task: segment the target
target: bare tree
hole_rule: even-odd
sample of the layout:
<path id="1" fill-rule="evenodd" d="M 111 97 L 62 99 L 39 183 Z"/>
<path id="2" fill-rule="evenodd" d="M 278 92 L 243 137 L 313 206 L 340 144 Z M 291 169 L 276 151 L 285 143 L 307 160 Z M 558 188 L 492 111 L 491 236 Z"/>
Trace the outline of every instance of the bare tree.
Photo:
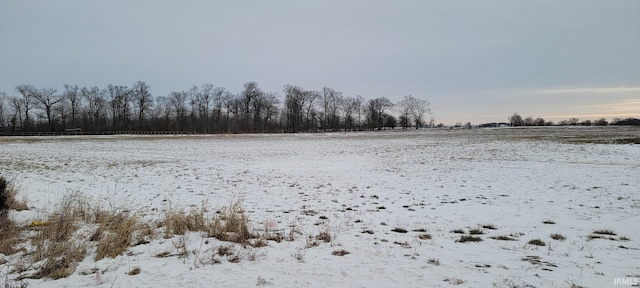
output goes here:
<path id="1" fill-rule="evenodd" d="M 393 107 L 393 103 L 385 97 L 380 97 L 378 98 L 372 99 L 368 101 L 367 108 L 368 113 L 367 116 L 370 130 L 374 130 L 376 128 L 379 130 L 381 130 L 385 123 L 384 124 L 385 119 L 384 115 L 386 110 Z"/>
<path id="2" fill-rule="evenodd" d="M 171 92 L 169 97 L 170 97 L 171 106 L 173 107 L 175 112 L 177 124 L 178 125 L 177 129 L 183 131 L 187 129 L 187 115 L 188 111 L 187 106 L 188 92 L 183 91 L 181 92 Z"/>
<path id="3" fill-rule="evenodd" d="M 406 95 L 399 103 L 398 101 L 398 105 L 400 108 L 400 125 L 404 128 L 402 129 L 406 129 L 408 128 L 410 124 L 411 118 L 414 113 L 416 102 L 414 97 L 410 95 Z"/>
<path id="4" fill-rule="evenodd" d="M 243 125 L 242 129 L 245 131 L 256 131 L 260 125 L 261 118 L 260 116 L 262 108 L 262 104 L 261 97 L 263 93 L 256 82 L 252 81 L 244 84 L 244 88 L 240 95 L 241 102 L 242 106 L 242 113 Z M 251 119 L 254 119 L 252 124 Z"/>
<path id="5" fill-rule="evenodd" d="M 292 132 L 296 132 L 300 131 L 302 127 L 303 117 L 303 108 L 305 101 L 305 90 L 298 86 L 287 85 L 283 88 L 285 95 L 285 103 L 286 125 L 287 131 Z"/>
<path id="6" fill-rule="evenodd" d="M 609 124 L 607 120 L 605 118 L 601 118 L 597 120 L 594 123 L 594 125 L 599 126 L 607 126 Z"/>
<path id="7" fill-rule="evenodd" d="M 30 110 L 33 108 L 35 100 L 34 96 L 38 91 L 31 85 L 20 85 L 15 88 L 21 94 L 22 98 L 21 105 L 22 103 L 22 110 L 25 116 L 22 122 L 22 130 L 25 131 L 29 129 L 30 123 Z"/>
<path id="8" fill-rule="evenodd" d="M 235 127 L 232 127 L 232 123 L 231 114 L 235 117 L 238 113 L 237 99 L 234 94 L 229 91 L 224 90 L 221 95 L 221 100 L 225 109 L 225 118 L 224 129 L 228 133 L 235 131 Z"/>
<path id="9" fill-rule="evenodd" d="M 316 91 L 305 91 L 303 96 L 305 99 L 304 104 L 305 104 L 304 108 L 305 112 L 305 122 L 304 122 L 306 130 L 313 130 L 315 131 L 317 127 L 316 122 L 316 118 L 315 101 L 320 97 L 320 93 Z"/>
<path id="10" fill-rule="evenodd" d="M 320 97 L 320 92 L 305 90 L 298 86 L 287 85 L 284 87 L 285 99 L 285 106 L 286 130 L 290 132 L 297 132 L 303 130 L 317 129 L 316 120 L 315 100 Z"/>
<path id="11" fill-rule="evenodd" d="M 73 128 L 77 128 L 77 124 L 78 114 L 80 109 L 82 96 L 80 89 L 77 85 L 73 85 L 65 84 L 64 87 L 65 91 L 63 96 L 69 101 L 71 113 L 71 123 Z"/>
<path id="12" fill-rule="evenodd" d="M 56 105 L 54 106 L 53 111 L 54 115 L 54 119 L 58 119 L 60 120 L 55 122 L 61 124 L 61 130 L 64 131 L 67 127 L 68 120 L 69 116 L 69 108 L 70 104 L 68 103 L 67 98 L 63 95 L 59 95 L 60 99 L 60 102 Z"/>
<path id="13" fill-rule="evenodd" d="M 50 131 L 53 132 L 55 131 L 55 118 L 53 114 L 55 105 L 59 103 L 63 98 L 56 94 L 57 90 L 52 88 L 43 88 L 36 92 L 33 96 L 42 106 L 43 110 L 45 110 L 46 115 Z"/>
<path id="14" fill-rule="evenodd" d="M 159 96 L 156 100 L 156 113 L 160 119 L 160 124 L 161 130 L 170 130 L 171 121 L 172 107 L 172 98 L 164 96 Z"/>
<path id="15" fill-rule="evenodd" d="M 5 92 L 0 92 L 0 128 L 3 128 L 3 131 L 6 126 L 5 117 L 5 106 L 4 106 L 7 96 Z"/>
<path id="16" fill-rule="evenodd" d="M 357 125 L 359 126 L 359 129 L 362 129 L 363 124 L 362 123 L 362 112 L 366 111 L 365 103 L 365 99 L 360 95 L 357 95 L 355 99 L 355 103 L 354 103 L 357 107 L 358 121 Z"/>
<path id="17" fill-rule="evenodd" d="M 150 88 L 144 81 L 139 81 L 134 83 L 131 89 L 131 93 L 135 102 L 135 108 L 137 109 L 138 119 L 138 127 L 143 130 L 145 126 L 145 114 L 147 110 L 151 108 L 153 104 L 153 100 L 152 96 L 150 92 Z"/>
<path id="18" fill-rule="evenodd" d="M 355 120 L 356 120 L 354 115 L 359 112 L 360 108 L 360 104 L 359 104 L 357 99 L 353 97 L 346 97 L 342 103 L 342 109 L 344 113 L 344 127 L 345 131 L 348 130 L 353 130 L 355 127 Z"/>
<path id="19" fill-rule="evenodd" d="M 340 121 L 340 115 L 338 115 L 339 110 L 341 107 L 344 100 L 342 93 L 331 88 L 327 87 L 323 87 L 322 92 L 322 97 L 321 97 L 323 112 L 323 121 L 322 125 L 323 129 L 327 130 L 332 130 L 336 131 L 339 129 Z"/>
<path id="20" fill-rule="evenodd" d="M 131 103 L 131 90 L 126 86 L 108 85 L 107 90 L 107 94 L 109 99 L 109 105 L 111 109 L 112 121 L 112 129 L 117 130 L 125 130 L 130 128 L 129 125 L 131 115 L 131 111 L 130 107 Z"/>
<path id="21" fill-rule="evenodd" d="M 511 126 L 522 126 L 524 125 L 524 121 L 522 117 L 519 114 L 515 113 L 507 119 L 509 120 Z"/>
<path id="22" fill-rule="evenodd" d="M 88 117 L 89 121 L 89 129 L 94 132 L 101 129 L 100 124 L 102 114 L 103 115 L 107 103 L 104 97 L 105 92 L 101 90 L 96 86 L 89 88 L 85 87 L 81 88 L 81 93 L 82 97 L 86 100 L 88 104 L 86 113 Z"/>
<path id="23" fill-rule="evenodd" d="M 263 123 L 268 126 L 267 129 L 271 131 L 274 130 L 274 126 L 276 126 L 273 120 L 277 115 L 278 109 L 277 105 L 281 102 L 278 98 L 278 93 L 263 93 L 262 99 L 263 107 Z"/>
<path id="24" fill-rule="evenodd" d="M 215 95 L 216 89 L 213 84 L 203 84 L 199 92 L 195 94 L 195 100 L 197 104 L 198 118 L 199 125 L 206 134 L 211 132 L 209 117 L 210 109 L 210 105 Z M 192 90 L 196 87 L 194 86 Z"/>
<path id="25" fill-rule="evenodd" d="M 223 113 L 223 108 L 225 101 L 225 96 L 227 92 L 223 87 L 218 87 L 213 90 L 212 98 L 213 106 L 213 116 L 211 120 L 214 132 L 223 132 L 225 128 L 224 121 L 222 117 Z"/>
<path id="26" fill-rule="evenodd" d="M 533 125 L 536 126 L 545 126 L 545 122 L 546 123 L 544 119 L 539 117 L 533 120 Z"/>
<path id="27" fill-rule="evenodd" d="M 412 117 L 415 124 L 416 129 L 419 129 L 424 123 L 424 118 L 425 114 L 431 114 L 430 102 L 427 100 L 415 98 L 415 97 L 411 95 L 406 95 L 403 100 L 399 102 L 401 109 L 401 117 L 406 117 L 403 119 L 401 119 L 401 123 L 403 120 L 408 122 Z"/>
<path id="28" fill-rule="evenodd" d="M 569 125 L 575 126 L 576 125 L 579 123 L 579 118 L 577 118 L 573 117 L 568 120 Z"/>

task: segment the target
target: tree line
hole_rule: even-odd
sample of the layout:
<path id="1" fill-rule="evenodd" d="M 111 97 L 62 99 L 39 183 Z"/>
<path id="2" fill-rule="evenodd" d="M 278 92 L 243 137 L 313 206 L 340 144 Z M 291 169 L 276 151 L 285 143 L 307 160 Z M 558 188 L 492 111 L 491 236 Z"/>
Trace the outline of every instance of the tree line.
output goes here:
<path id="1" fill-rule="evenodd" d="M 552 121 L 545 121 L 542 117 L 534 118 L 530 116 L 525 118 L 524 118 L 517 113 L 515 113 L 508 117 L 509 125 L 512 126 L 577 126 L 596 126 L 619 125 L 636 125 L 640 124 L 639 119 L 629 118 L 613 118 L 610 123 L 606 118 L 600 118 L 596 120 L 582 120 L 582 121 L 578 118 L 573 117 L 569 119 L 559 121 L 557 124 Z"/>
<path id="2" fill-rule="evenodd" d="M 395 104 L 385 97 L 366 100 L 361 96 L 350 97 L 330 87 L 324 87 L 319 91 L 305 89 L 299 86 L 287 85 L 282 88 L 283 98 L 279 93 L 263 91 L 256 82 L 246 82 L 241 92 L 233 93 L 222 87 L 217 87 L 212 84 L 194 85 L 189 90 L 174 91 L 162 96 L 154 96 L 148 84 L 142 81 L 137 81 L 132 86 L 110 85 L 104 88 L 96 87 L 82 87 L 66 84 L 61 92 L 51 88 L 37 88 L 30 84 L 18 85 L 13 96 L 0 91 L 0 131 L 12 133 L 19 132 L 58 132 L 78 129 L 86 133 L 96 133 L 106 131 L 186 131 L 196 133 L 254 133 L 279 132 L 373 130 L 392 129 L 399 126 L 405 129 L 433 124 L 433 118 L 425 122 L 425 117 L 431 113 L 429 101 L 408 95 Z M 391 111 L 395 106 L 400 112 L 397 118 Z"/>

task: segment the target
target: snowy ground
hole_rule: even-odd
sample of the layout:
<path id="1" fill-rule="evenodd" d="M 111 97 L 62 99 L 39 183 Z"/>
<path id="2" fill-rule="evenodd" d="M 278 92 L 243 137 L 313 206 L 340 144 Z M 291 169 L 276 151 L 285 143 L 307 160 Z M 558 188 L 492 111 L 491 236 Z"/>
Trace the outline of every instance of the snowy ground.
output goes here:
<path id="1" fill-rule="evenodd" d="M 275 223 L 273 230 L 287 233 L 292 229 L 301 232 L 294 241 L 270 242 L 267 247 L 240 249 L 241 262 L 200 265 L 197 260 L 225 243 L 192 232 L 185 239 L 191 252 L 188 259 L 154 257 L 160 252 L 175 250 L 174 239 L 160 239 L 130 249 L 129 254 L 96 262 L 90 254 L 71 277 L 59 280 L 26 280 L 32 287 L 247 287 L 251 286 L 300 287 L 569 287 L 573 284 L 586 287 L 615 287 L 616 278 L 640 278 L 640 146 L 629 144 L 591 144 L 583 139 L 631 136 L 640 137 L 640 131 L 610 127 L 602 129 L 586 128 L 504 129 L 463 131 L 410 131 L 279 135 L 163 136 L 104 136 L 0 138 L 0 174 L 19 185 L 19 199 L 25 199 L 32 210 L 11 214 L 16 221 L 25 224 L 52 209 L 64 195 L 78 190 L 103 207 L 129 207 L 148 219 L 160 218 L 169 205 L 186 209 L 204 204 L 220 208 L 240 197 L 255 230 Z M 451 233 L 458 228 L 467 231 L 484 225 L 495 226 L 495 230 L 483 228 L 482 242 L 458 243 L 461 234 Z M 307 249 L 307 238 L 329 230 L 333 240 Z M 594 230 L 607 228 L 618 233 L 611 239 L 588 239 Z M 2 276 L 20 259 L 0 255 Z M 490 237 L 511 235 L 516 241 L 495 240 Z M 547 246 L 528 245 L 531 239 L 542 239 Z M 425 229 L 432 239 L 419 239 L 419 229 Z M 563 242 L 549 238 L 553 232 L 567 237 Z M 342 249 L 351 252 L 346 256 L 334 256 L 331 252 Z M 139 275 L 125 275 L 134 266 L 142 269 Z M 99 275 L 85 272 L 95 268 L 104 271 Z M 397 228 L 407 229 L 408 233 L 392 232 Z M 566 139 L 582 139 L 572 144 Z M 556 224 L 543 224 L 548 219 Z"/>

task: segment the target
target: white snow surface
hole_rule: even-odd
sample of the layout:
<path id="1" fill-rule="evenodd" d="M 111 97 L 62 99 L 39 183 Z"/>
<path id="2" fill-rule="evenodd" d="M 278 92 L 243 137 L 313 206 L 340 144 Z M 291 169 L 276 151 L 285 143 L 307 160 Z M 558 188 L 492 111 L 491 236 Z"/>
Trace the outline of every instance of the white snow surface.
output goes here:
<path id="1" fill-rule="evenodd" d="M 239 263 L 231 263 L 222 256 L 220 264 L 198 264 L 199 258 L 209 258 L 216 247 L 228 244 L 194 231 L 185 237 L 190 252 L 187 260 L 176 257 L 156 258 L 157 253 L 175 250 L 174 239 L 158 238 L 147 244 L 135 246 L 119 257 L 94 261 L 95 251 L 91 252 L 71 276 L 63 279 L 26 279 L 31 287 L 289 287 L 569 287 L 573 284 L 586 287 L 615 287 L 614 278 L 640 276 L 640 145 L 574 144 L 557 141 L 565 130 L 538 130 L 496 129 L 465 131 L 413 131 L 254 135 L 162 136 L 96 136 L 4 138 L 0 140 L 0 173 L 19 187 L 18 199 L 25 199 L 31 210 L 11 213 L 13 220 L 25 225 L 51 211 L 64 195 L 78 191 L 102 207 L 127 207 L 149 221 L 161 219 L 168 208 L 186 210 L 208 204 L 212 209 L 224 207 L 240 197 L 254 230 L 261 231 L 269 222 L 286 235 L 294 227 L 301 232 L 294 241 L 269 241 L 267 247 L 257 248 L 234 246 L 243 257 Z M 459 243 L 455 229 L 467 230 L 491 223 L 497 230 L 483 229 L 482 242 Z M 595 229 L 610 229 L 629 240 L 587 239 Z M 331 231 L 332 241 L 306 249 L 307 239 L 323 230 Z M 20 258 L 0 254 L 2 278 L 15 279 L 16 274 L 5 275 Z M 490 236 L 519 235 L 516 241 L 493 240 Z M 426 229 L 433 239 L 419 240 L 417 229 Z M 526 244 L 531 239 L 542 239 L 547 245 L 542 247 Z M 331 252 L 342 248 L 351 254 L 335 257 Z M 553 232 L 566 236 L 564 242 L 549 238 Z M 138 266 L 141 274 L 131 276 L 125 273 Z M 409 233 L 393 233 L 394 228 L 405 228 Z M 532 256 L 540 257 L 538 262 L 524 261 Z M 552 220 L 557 224 L 543 224 L 543 220 Z M 101 273 L 86 273 L 97 267 Z"/>

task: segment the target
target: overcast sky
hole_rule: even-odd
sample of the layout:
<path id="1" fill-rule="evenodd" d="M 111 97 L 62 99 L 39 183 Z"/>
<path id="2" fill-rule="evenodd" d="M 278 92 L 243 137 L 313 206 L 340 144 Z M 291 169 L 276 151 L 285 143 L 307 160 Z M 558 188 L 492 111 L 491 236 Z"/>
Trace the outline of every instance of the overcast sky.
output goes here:
<path id="1" fill-rule="evenodd" d="M 281 93 L 287 83 L 315 90 L 328 86 L 343 92 L 345 96 L 361 95 L 367 99 L 385 96 L 394 102 L 409 94 L 431 101 L 435 121 L 450 124 L 469 121 L 473 123 L 504 121 L 513 113 L 556 121 L 573 117 L 588 119 L 623 117 L 640 117 L 640 0 L 487 1 L 382 1 L 378 0 L 280 1 L 176 1 L 140 0 L 136 1 L 0 0 L 0 92 L 17 95 L 15 86 L 29 83 L 39 88 L 51 87 L 62 91 L 64 84 L 105 87 L 109 84 L 130 85 L 139 80 L 148 83 L 156 97 L 209 82 L 238 93 L 245 82 L 256 81 L 263 90 Z"/>

